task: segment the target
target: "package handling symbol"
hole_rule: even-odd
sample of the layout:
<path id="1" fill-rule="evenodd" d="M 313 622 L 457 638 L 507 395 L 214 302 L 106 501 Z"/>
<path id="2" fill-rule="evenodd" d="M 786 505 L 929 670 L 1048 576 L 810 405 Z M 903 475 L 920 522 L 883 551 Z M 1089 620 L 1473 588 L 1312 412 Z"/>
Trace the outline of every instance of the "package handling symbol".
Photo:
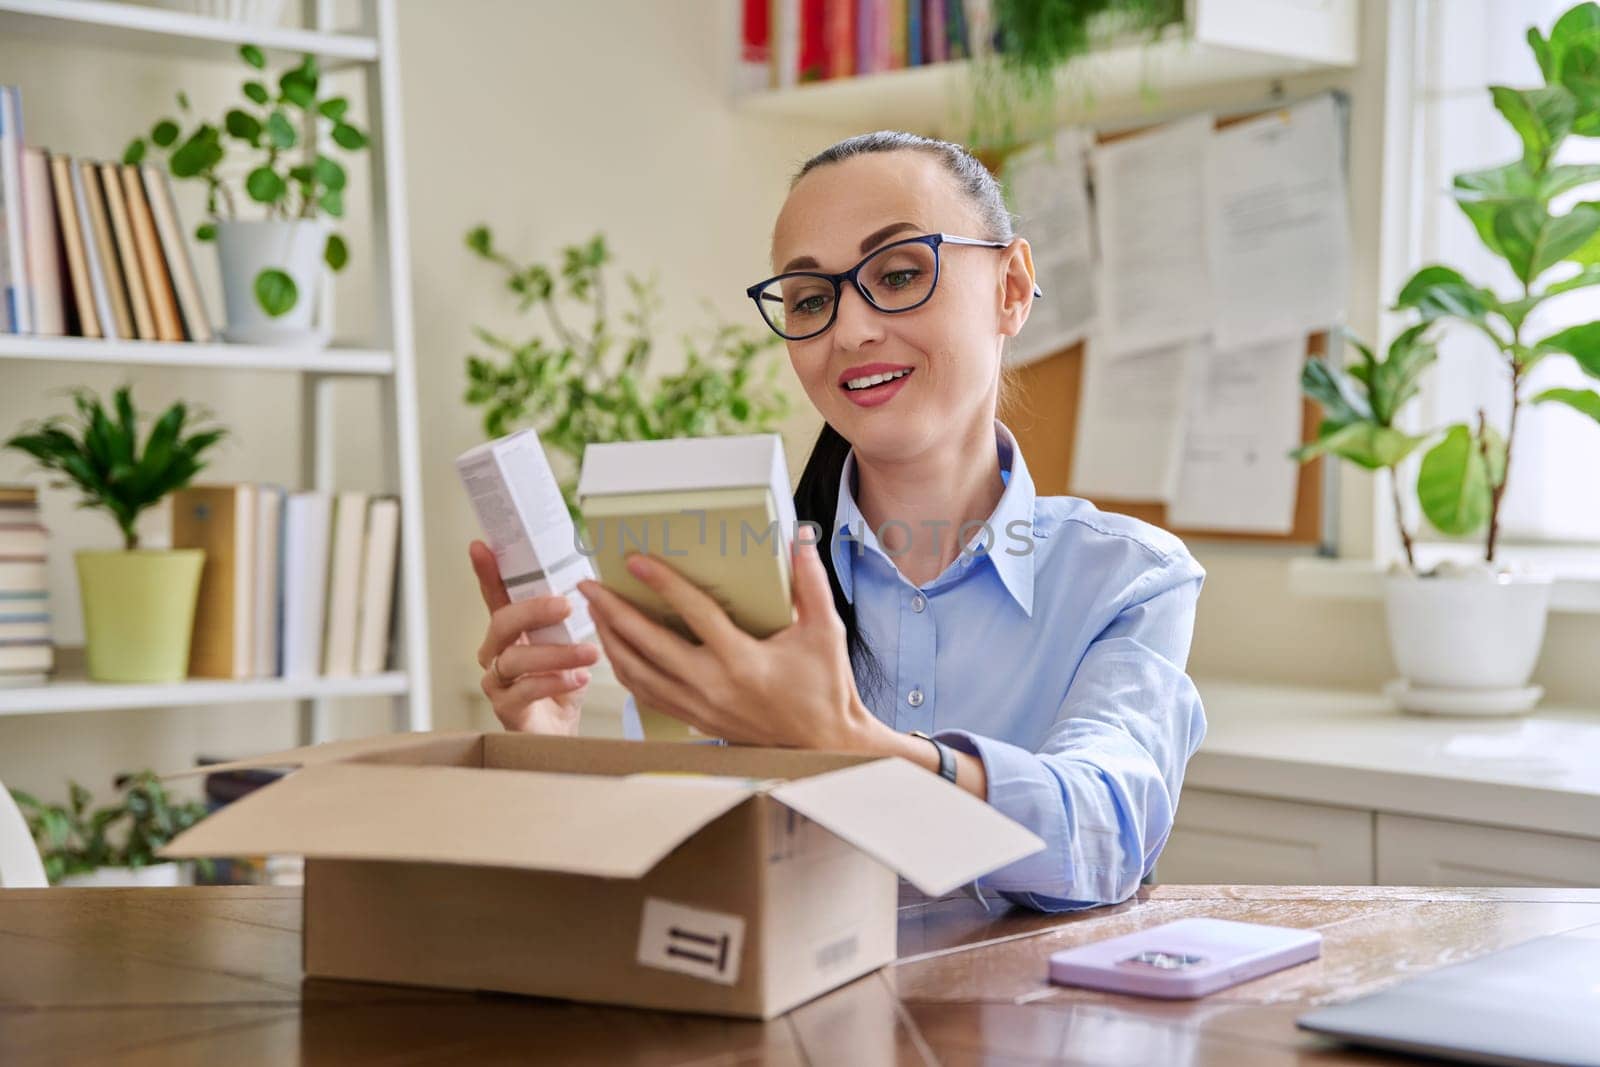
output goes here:
<path id="1" fill-rule="evenodd" d="M 694 960 L 710 965 L 720 974 L 725 971 L 730 940 L 728 934 L 716 935 L 701 934 L 674 926 L 669 929 L 669 943 L 666 950 L 668 955 Z"/>
<path id="2" fill-rule="evenodd" d="M 745 923 L 744 916 L 698 908 L 656 898 L 646 898 L 641 914 L 637 958 L 639 964 L 677 972 L 704 980 L 727 985 L 735 984 L 739 979 Z"/>

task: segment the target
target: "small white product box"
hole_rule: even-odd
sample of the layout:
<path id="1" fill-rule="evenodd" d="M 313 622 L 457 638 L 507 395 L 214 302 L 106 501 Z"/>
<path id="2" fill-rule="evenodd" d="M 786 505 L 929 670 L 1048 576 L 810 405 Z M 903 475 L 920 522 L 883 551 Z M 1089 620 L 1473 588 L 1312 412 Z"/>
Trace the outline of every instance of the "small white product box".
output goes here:
<path id="1" fill-rule="evenodd" d="M 469 450 L 457 458 L 457 469 L 478 518 L 486 542 L 493 551 L 510 599 L 516 603 L 536 596 L 565 595 L 573 610 L 559 623 L 528 632 L 528 639 L 537 643 L 574 643 L 594 633 L 585 598 L 576 588 L 578 582 L 596 577 L 588 556 L 581 551 L 575 527 L 535 430 L 521 430 Z"/>

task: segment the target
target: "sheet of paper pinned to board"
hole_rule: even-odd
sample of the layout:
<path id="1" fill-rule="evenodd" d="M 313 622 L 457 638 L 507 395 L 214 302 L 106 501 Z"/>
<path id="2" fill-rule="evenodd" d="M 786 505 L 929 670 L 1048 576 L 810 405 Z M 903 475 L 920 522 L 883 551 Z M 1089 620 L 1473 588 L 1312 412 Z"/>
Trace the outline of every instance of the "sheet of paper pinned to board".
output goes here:
<path id="1" fill-rule="evenodd" d="M 1204 112 L 1138 135 L 1094 147 L 1091 153 L 1100 262 L 1099 283 L 1100 316 L 1095 339 L 1104 355 L 1147 350 L 1206 335 L 1213 323 L 1208 264 L 1206 211 L 1208 202 L 1205 161 L 1213 133 L 1213 116 Z"/>
<path id="2" fill-rule="evenodd" d="M 1006 183 L 1013 211 L 1020 216 L 1019 233 L 1028 239 L 1040 289 L 1045 295 L 1033 304 L 1026 325 L 1008 347 L 1006 364 L 1023 365 L 1053 354 L 1083 339 L 1097 313 L 1094 289 L 1092 225 L 1087 188 L 1087 153 L 1090 137 L 1082 127 L 1060 129 L 1054 137 L 1015 154 L 1006 165 Z"/>
<path id="3" fill-rule="evenodd" d="M 1175 492 L 1184 434 L 1190 343 L 1184 342 L 1139 352 L 1109 353 L 1101 346 L 1097 335 L 1086 344 L 1070 486 L 1071 493 L 1095 498 L 1136 501 L 1169 501 Z"/>
<path id="4" fill-rule="evenodd" d="M 1305 334 L 1335 326 L 1344 318 L 1350 259 L 1347 195 L 1344 174 L 1342 109 L 1333 94 L 1324 94 L 1294 107 L 1280 109 L 1218 130 L 1210 143 L 1208 180 L 1211 271 L 1215 312 L 1214 337 L 1227 350 L 1271 338 Z"/>
<path id="5" fill-rule="evenodd" d="M 1186 423 L 1176 491 L 1166 511 L 1168 521 L 1178 528 L 1285 535 L 1293 530 L 1299 466 L 1288 454 L 1300 443 L 1302 412 L 1298 383 L 1306 352 L 1303 336 L 1223 349 L 1202 342 L 1191 349 Z"/>

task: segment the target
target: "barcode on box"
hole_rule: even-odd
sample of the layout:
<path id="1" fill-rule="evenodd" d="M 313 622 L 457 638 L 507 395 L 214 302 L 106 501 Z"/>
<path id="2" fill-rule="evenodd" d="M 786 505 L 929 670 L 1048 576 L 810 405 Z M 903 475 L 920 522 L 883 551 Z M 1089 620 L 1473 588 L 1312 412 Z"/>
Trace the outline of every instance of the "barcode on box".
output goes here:
<path id="1" fill-rule="evenodd" d="M 818 971 L 826 971 L 847 962 L 856 956 L 859 946 L 859 939 L 854 932 L 845 937 L 834 941 L 818 949 L 815 955 L 815 965 Z"/>

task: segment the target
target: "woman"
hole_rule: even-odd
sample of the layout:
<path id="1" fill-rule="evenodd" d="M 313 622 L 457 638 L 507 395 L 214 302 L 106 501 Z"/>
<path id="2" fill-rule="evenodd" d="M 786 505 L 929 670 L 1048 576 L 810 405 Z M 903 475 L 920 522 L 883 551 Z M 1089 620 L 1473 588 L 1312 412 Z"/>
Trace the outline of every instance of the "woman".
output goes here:
<path id="1" fill-rule="evenodd" d="M 1070 497 L 1037 497 L 1015 438 L 997 418 L 1003 343 L 1024 326 L 1036 291 L 1028 241 L 1015 236 L 997 182 L 958 145 L 884 131 L 851 138 L 813 157 L 797 174 L 774 229 L 771 260 L 779 276 L 749 290 L 770 326 L 786 339 L 794 371 L 825 422 L 795 494 L 797 516 L 831 535 L 795 538 L 795 624 L 763 641 L 740 632 L 711 599 L 654 557 L 634 555 L 629 568 L 675 605 L 702 641 L 692 645 L 594 582 L 582 587 L 616 677 L 641 701 L 728 741 L 899 756 L 944 774 L 1039 835 L 1048 847 L 982 880 L 1014 902 L 1050 912 L 1122 901 L 1151 869 L 1170 831 L 1186 763 L 1205 733 L 1203 707 L 1185 669 L 1203 571 L 1173 535 Z M 596 646 L 534 646 L 518 643 L 518 634 L 561 618 L 569 608 L 561 597 L 507 604 L 488 548 L 475 542 L 471 557 L 493 617 L 480 654 L 484 689 L 508 730 L 574 731 Z"/>

